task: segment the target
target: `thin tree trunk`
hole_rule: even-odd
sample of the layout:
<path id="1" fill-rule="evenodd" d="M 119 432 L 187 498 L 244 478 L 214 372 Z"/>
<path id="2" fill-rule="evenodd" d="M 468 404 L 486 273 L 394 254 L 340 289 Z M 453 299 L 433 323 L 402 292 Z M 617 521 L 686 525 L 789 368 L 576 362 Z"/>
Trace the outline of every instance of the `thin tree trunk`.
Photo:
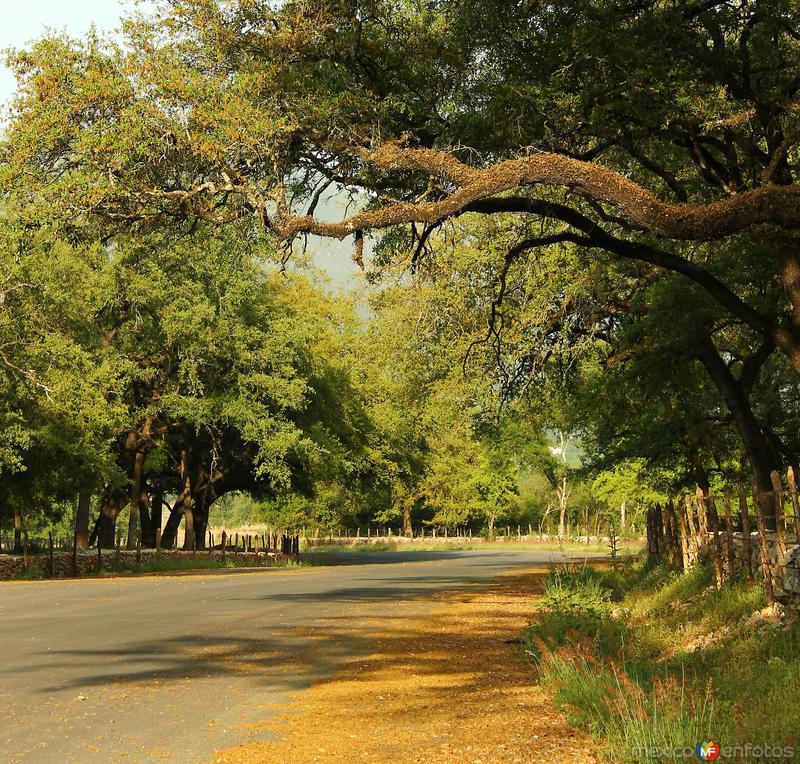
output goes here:
<path id="1" fill-rule="evenodd" d="M 154 548 L 156 543 L 156 527 L 153 523 L 152 510 L 149 494 L 146 486 L 142 485 L 140 492 L 139 507 L 142 546 L 146 548 Z"/>
<path id="2" fill-rule="evenodd" d="M 155 535 L 157 530 L 161 528 L 162 522 L 163 490 L 160 483 L 156 483 L 153 490 L 153 495 L 150 510 L 150 525 L 152 527 L 155 545 Z"/>
<path id="3" fill-rule="evenodd" d="M 182 492 L 180 499 L 180 504 L 182 508 L 184 517 L 184 528 L 185 534 L 183 548 L 185 550 L 191 550 L 195 549 L 194 522 L 191 483 L 189 459 L 189 450 L 183 447 L 181 454 Z"/>
<path id="4" fill-rule="evenodd" d="M 14 537 L 13 552 L 16 554 L 21 554 L 23 550 L 22 536 L 23 530 L 23 523 L 22 514 L 19 508 L 14 508 Z"/>
<path id="5" fill-rule="evenodd" d="M 403 503 L 403 535 L 409 538 L 413 537 L 412 516 L 413 507 L 427 495 L 423 492 L 419 492 L 409 497 L 407 497 Z"/>
<path id="6" fill-rule="evenodd" d="M 136 453 L 134 459 L 134 470 L 133 480 L 130 491 L 130 510 L 128 526 L 128 535 L 126 547 L 129 551 L 136 548 L 141 530 L 140 513 L 140 500 L 142 469 L 144 458 L 144 451 L 140 449 Z"/>
<path id="7" fill-rule="evenodd" d="M 567 485 L 567 478 L 564 477 L 558 492 L 559 504 L 559 520 L 558 533 L 559 539 L 563 539 L 565 534 L 565 525 L 567 504 L 569 493 Z"/>
<path id="8" fill-rule="evenodd" d="M 85 547 L 89 546 L 89 526 L 90 516 L 91 494 L 85 491 L 79 493 L 76 512 L 75 525 L 76 542 L 78 547 Z"/>
<path id="9" fill-rule="evenodd" d="M 140 507 L 143 465 L 145 456 L 145 447 L 149 439 L 152 420 L 147 416 L 143 425 L 141 433 L 133 433 L 133 441 L 130 445 L 136 448 L 133 467 L 133 478 L 130 493 L 130 510 L 128 530 L 127 549 L 135 549 L 140 538 L 142 529 L 140 514 Z"/>

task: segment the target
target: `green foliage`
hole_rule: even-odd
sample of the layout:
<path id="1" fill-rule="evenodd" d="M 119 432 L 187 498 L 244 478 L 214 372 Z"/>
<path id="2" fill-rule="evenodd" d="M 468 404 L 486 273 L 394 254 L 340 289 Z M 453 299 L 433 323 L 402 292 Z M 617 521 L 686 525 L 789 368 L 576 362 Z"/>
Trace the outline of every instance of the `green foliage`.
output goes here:
<path id="1" fill-rule="evenodd" d="M 595 575 L 592 568 L 584 567 L 575 572 L 565 569 L 555 569 L 550 573 L 542 595 L 542 606 L 546 609 L 560 612 L 578 610 L 599 616 L 608 613 L 611 600 L 612 591 L 604 585 L 602 577 Z"/>
<path id="2" fill-rule="evenodd" d="M 665 569 L 639 565 L 617 573 L 577 571 L 554 575 L 547 588 L 543 606 L 527 634 L 529 652 L 535 655 L 542 678 L 572 721 L 595 734 L 608 760 L 636 762 L 646 755 L 643 748 L 680 749 L 699 740 L 714 739 L 731 746 L 768 740 L 773 745 L 792 745 L 798 722 L 789 673 L 800 668 L 797 655 L 800 633 L 796 623 L 785 628 L 753 625 L 747 619 L 765 604 L 761 588 L 736 583 L 714 590 L 711 571 L 703 565 L 682 576 Z M 609 611 L 608 598 L 611 587 L 621 587 L 625 599 Z M 735 761 L 749 761 L 746 754 Z"/>

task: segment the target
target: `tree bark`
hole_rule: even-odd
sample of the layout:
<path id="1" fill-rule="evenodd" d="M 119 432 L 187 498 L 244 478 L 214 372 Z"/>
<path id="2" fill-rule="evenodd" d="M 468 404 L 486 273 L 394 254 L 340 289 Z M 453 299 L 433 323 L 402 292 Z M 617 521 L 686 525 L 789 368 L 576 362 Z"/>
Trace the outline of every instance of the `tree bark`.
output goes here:
<path id="1" fill-rule="evenodd" d="M 130 492 L 130 510 L 128 530 L 127 549 L 131 550 L 136 548 L 142 529 L 140 514 L 140 508 L 143 466 L 145 455 L 145 447 L 150 435 L 151 421 L 149 416 L 145 421 L 141 432 L 132 444 L 136 447 L 133 466 L 133 477 Z"/>
<path id="2" fill-rule="evenodd" d="M 75 525 L 76 543 L 78 547 L 85 547 L 89 546 L 89 524 L 90 516 L 91 494 L 85 491 L 79 493 L 76 512 Z"/>

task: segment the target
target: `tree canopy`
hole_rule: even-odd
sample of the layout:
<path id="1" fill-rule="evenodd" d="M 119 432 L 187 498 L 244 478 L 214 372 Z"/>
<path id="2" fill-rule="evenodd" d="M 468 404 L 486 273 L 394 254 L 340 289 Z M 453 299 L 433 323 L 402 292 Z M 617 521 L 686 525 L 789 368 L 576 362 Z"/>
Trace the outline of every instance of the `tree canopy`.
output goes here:
<path id="1" fill-rule="evenodd" d="M 127 505 L 152 527 L 152 496 L 173 495 L 172 524 L 197 512 L 196 540 L 201 542 L 209 502 L 234 489 L 323 516 L 405 518 L 425 510 L 428 522 L 445 523 L 535 506 L 519 493 L 542 478 L 557 493 L 562 521 L 569 501 L 566 466 L 546 457 L 548 440 L 557 430 L 582 440 L 585 468 L 620 476 L 640 499 L 742 473 L 742 455 L 760 494 L 770 492 L 772 470 L 797 461 L 798 373 L 800 369 L 800 199 L 795 181 L 800 159 L 800 10 L 790 0 L 667 0 L 536 3 L 371 0 L 265 3 L 258 0 L 163 0 L 124 21 L 122 40 L 52 34 L 8 57 L 19 82 L 2 148 L 3 252 L 10 273 L 1 304 L 4 444 L 0 462 L 18 491 L 37 492 L 33 456 L 64 466 L 64 488 L 51 476 L 52 497 L 69 496 L 79 483 L 104 492 L 105 518 Z M 358 311 L 283 273 L 307 244 L 324 246 L 325 239 L 351 239 L 354 257 L 375 283 L 371 307 Z M 331 192 L 351 199 L 343 218 L 331 221 L 323 201 Z M 655 488 L 637 493 L 646 471 Z"/>

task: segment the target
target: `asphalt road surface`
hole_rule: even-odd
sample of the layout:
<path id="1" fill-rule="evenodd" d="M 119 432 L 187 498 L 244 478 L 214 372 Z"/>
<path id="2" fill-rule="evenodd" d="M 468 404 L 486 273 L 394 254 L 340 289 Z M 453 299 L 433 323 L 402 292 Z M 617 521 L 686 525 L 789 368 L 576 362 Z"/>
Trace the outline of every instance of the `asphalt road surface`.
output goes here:
<path id="1" fill-rule="evenodd" d="M 425 614 L 443 591 L 485 584 L 504 571 L 563 559 L 551 552 L 454 551 L 450 552 L 342 553 L 338 561 L 361 564 L 248 572 L 234 570 L 214 574 L 68 581 L 0 583 L 0 763 L 209 761 L 214 750 L 269 736 L 259 724 L 269 712 L 315 681 L 331 675 L 343 658 L 368 653 L 367 636 L 401 618 Z"/>

